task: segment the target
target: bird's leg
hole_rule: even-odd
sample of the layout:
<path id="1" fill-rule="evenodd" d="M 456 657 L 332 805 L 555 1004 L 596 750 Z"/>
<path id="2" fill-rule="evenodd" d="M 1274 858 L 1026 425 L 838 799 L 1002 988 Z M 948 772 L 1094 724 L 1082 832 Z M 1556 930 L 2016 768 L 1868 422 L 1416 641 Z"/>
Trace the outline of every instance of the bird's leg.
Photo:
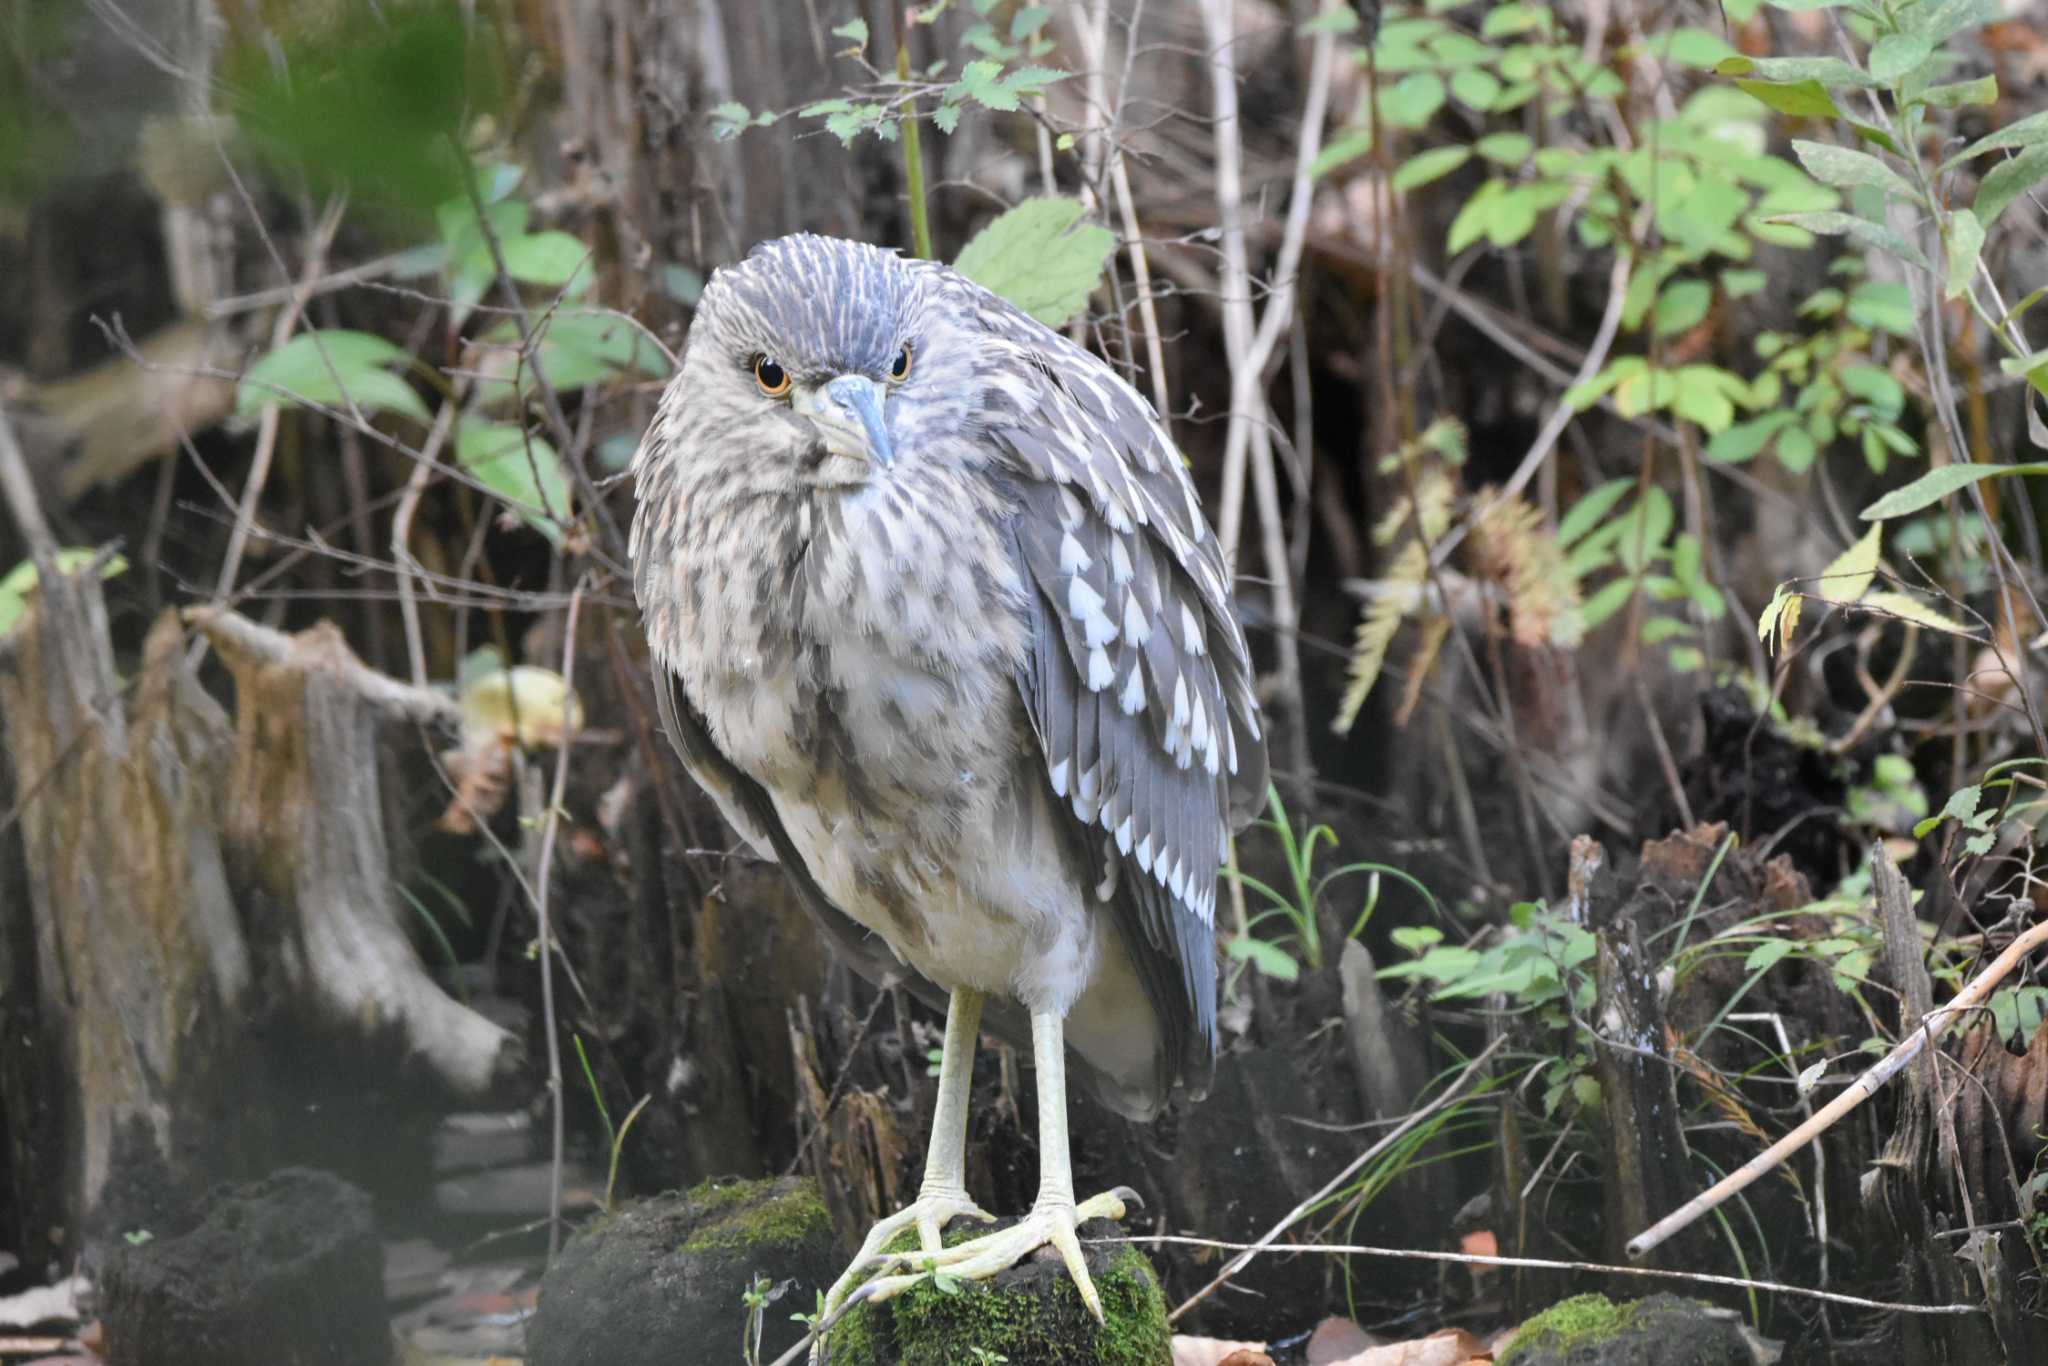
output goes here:
<path id="1" fill-rule="evenodd" d="M 966 1193 L 964 1178 L 967 1117 L 972 1073 L 984 1000 L 982 992 L 962 988 L 951 993 L 941 1059 L 937 1102 L 931 1132 L 924 1175 L 917 1198 L 903 1209 L 875 1223 L 850 1266 L 828 1292 L 825 1309 L 829 1315 L 855 1287 L 858 1276 L 903 1229 L 915 1226 L 922 1249 L 928 1253 L 940 1250 L 942 1228 L 954 1217 L 965 1216 L 988 1222 L 994 1217 L 981 1210 Z"/>
<path id="2" fill-rule="evenodd" d="M 1039 1192 L 1030 1213 L 1017 1224 L 930 1255 L 911 1254 L 897 1259 L 918 1268 L 941 1271 L 953 1278 L 986 1278 L 1012 1266 L 1043 1245 L 1057 1249 L 1087 1309 L 1099 1322 L 1104 1318 L 1100 1299 L 1085 1264 L 1076 1231 L 1078 1224 L 1096 1218 L 1122 1219 L 1125 1211 L 1124 1197 L 1137 1198 L 1125 1187 L 1075 1203 L 1068 1140 L 1062 1016 L 1052 1012 L 1032 1013 L 1033 1048 L 1037 1075 L 1041 1177 Z M 862 1290 L 863 1298 L 883 1299 L 919 1282 L 921 1274 L 898 1274 L 873 1280 Z"/>

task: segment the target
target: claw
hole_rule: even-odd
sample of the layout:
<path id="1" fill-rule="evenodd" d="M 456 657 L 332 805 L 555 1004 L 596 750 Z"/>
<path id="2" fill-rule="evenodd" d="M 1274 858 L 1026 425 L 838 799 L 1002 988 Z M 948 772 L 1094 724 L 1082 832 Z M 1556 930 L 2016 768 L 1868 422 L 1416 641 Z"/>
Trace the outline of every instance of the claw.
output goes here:
<path id="1" fill-rule="evenodd" d="M 872 1267 L 887 1269 L 906 1264 L 913 1256 L 921 1260 L 945 1250 L 941 1247 L 943 1227 L 955 1217 L 970 1217 L 990 1223 L 994 1218 L 962 1193 L 921 1195 L 908 1206 L 874 1224 L 847 1269 L 827 1292 L 824 1312 L 828 1318 L 844 1304 L 877 1297 L 875 1287 L 896 1277 L 879 1276 L 863 1285 L 856 1286 L 858 1275 Z M 921 1251 L 914 1253 L 884 1251 L 888 1244 L 907 1228 L 916 1230 Z M 809 1356 L 812 1363 L 821 1362 L 824 1342 L 814 1342 Z"/>

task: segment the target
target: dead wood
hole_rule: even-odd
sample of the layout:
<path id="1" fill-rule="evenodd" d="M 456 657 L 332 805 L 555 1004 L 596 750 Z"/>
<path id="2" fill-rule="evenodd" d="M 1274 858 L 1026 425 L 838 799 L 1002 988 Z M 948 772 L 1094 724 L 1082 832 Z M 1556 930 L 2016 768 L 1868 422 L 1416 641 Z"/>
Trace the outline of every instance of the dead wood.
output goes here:
<path id="1" fill-rule="evenodd" d="M 27 901 L 0 907 L 0 944 L 34 946 L 27 960 L 0 960 L 0 990 L 11 1003 L 30 1002 L 38 1056 L 12 1053 L 0 1086 L 7 1113 L 29 1128 L 10 1135 L 60 1176 L 29 1195 L 28 1209 L 58 1246 L 70 1242 L 107 1183 L 122 1131 L 139 1135 L 162 1156 L 173 1153 L 172 1122 L 182 1113 L 210 1112 L 207 1099 L 228 1081 L 227 1047 L 252 976 L 221 856 L 218 794 L 228 735 L 227 719 L 181 665 L 177 625 L 165 621 L 150 636 L 131 711 L 114 666 L 97 569 L 70 576 L 48 569 L 0 667 L 7 760 L 17 801 Z"/>
<path id="2" fill-rule="evenodd" d="M 1596 937 L 1595 1061 L 1610 1168 L 1604 1185 L 1607 1204 L 1605 1226 L 1612 1258 L 1619 1260 L 1626 1233 L 1683 1204 L 1691 1191 L 1691 1156 L 1683 1132 L 1656 962 L 1645 949 L 1646 932 L 1655 929 L 1668 900 L 1651 888 L 1639 888 L 1633 896 L 1621 896 L 1599 843 L 1583 836 L 1574 841 L 1569 878 L 1574 908 Z M 1698 1265 L 1697 1248 L 1688 1248 L 1675 1264 Z"/>
<path id="3" fill-rule="evenodd" d="M 248 901 L 251 935 L 276 948 L 278 965 L 306 1009 L 330 1030 L 375 1037 L 394 1030 L 431 1073 L 460 1094 L 479 1095 L 517 1066 L 521 1049 L 505 1030 L 447 996 L 422 967 L 398 919 L 379 736 L 395 723 L 442 729 L 442 740 L 460 724 L 453 701 L 378 673 L 359 662 L 331 622 L 288 636 L 228 611 L 199 607 L 186 615 L 210 640 L 234 674 L 237 698 L 234 750 L 224 803 L 226 851 Z"/>

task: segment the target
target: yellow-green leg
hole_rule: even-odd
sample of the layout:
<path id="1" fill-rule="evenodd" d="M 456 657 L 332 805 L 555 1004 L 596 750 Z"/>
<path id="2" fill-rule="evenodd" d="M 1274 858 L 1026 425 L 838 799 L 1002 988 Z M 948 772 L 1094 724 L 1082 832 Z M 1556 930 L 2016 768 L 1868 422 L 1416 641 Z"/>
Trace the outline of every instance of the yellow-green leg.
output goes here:
<path id="1" fill-rule="evenodd" d="M 1103 1317 L 1100 1299 L 1087 1270 L 1076 1233 L 1078 1223 L 1097 1218 L 1121 1219 L 1125 1213 L 1124 1189 L 1103 1193 L 1076 1205 L 1072 1178 L 1067 1125 L 1062 1016 L 1049 1012 L 1035 1012 L 1032 1017 L 1033 1050 L 1037 1076 L 1041 1177 L 1039 1191 L 1031 1212 L 1016 1225 L 933 1253 L 929 1242 L 924 1252 L 894 1259 L 919 1268 L 915 1274 L 896 1274 L 872 1280 L 861 1292 L 863 1298 L 885 1299 L 919 1282 L 925 1270 L 938 1269 L 955 1278 L 987 1278 L 1015 1264 L 1040 1247 L 1050 1245 L 1060 1253 L 1087 1309 L 1100 1322 Z"/>
<path id="2" fill-rule="evenodd" d="M 979 991 L 963 989 L 951 993 L 941 1059 L 938 1095 L 923 1178 L 917 1198 L 902 1210 L 875 1223 L 849 1267 L 828 1292 L 825 1309 L 829 1316 L 856 1286 L 858 1273 L 881 1256 L 883 1248 L 907 1227 L 916 1227 L 921 1248 L 928 1254 L 940 1251 L 942 1230 L 952 1218 L 964 1216 L 988 1222 L 994 1217 L 981 1210 L 967 1194 L 964 1183 L 966 1128 L 973 1065 L 984 999 Z"/>

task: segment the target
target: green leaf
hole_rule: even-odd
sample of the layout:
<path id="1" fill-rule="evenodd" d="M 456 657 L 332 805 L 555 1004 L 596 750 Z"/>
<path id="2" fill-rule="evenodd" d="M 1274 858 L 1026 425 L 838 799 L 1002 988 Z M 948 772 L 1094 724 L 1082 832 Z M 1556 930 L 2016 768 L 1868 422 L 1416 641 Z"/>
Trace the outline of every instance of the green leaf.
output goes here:
<path id="1" fill-rule="evenodd" d="M 1854 288 L 1845 305 L 1846 317 L 1859 326 L 1873 330 L 1884 330 L 1903 337 L 1912 335 L 1915 320 L 1910 291 L 1906 284 L 1881 281 L 1865 281 Z"/>
<path id="2" fill-rule="evenodd" d="M 1239 934 L 1226 941 L 1226 952 L 1233 960 L 1250 962 L 1266 975 L 1282 981 L 1296 981 L 1300 975 L 1300 966 L 1293 957 L 1276 945 L 1247 934 Z"/>
<path id="3" fill-rule="evenodd" d="M 515 279 L 531 284 L 553 287 L 567 285 L 591 252 L 582 240 L 565 232 L 551 230 L 522 236 L 502 243 L 502 248 L 507 270 Z"/>
<path id="4" fill-rule="evenodd" d="M 1998 90 L 1995 76 L 1987 75 L 1976 79 L 1933 86 L 1924 93 L 1921 100 L 1929 106 L 1941 108 L 1956 108 L 1970 106 L 1994 106 L 1997 101 Z"/>
<path id="5" fill-rule="evenodd" d="M 1895 32 L 1880 38 L 1873 46 L 1869 55 L 1869 75 L 1882 85 L 1893 86 L 1928 62 L 1933 54 L 1933 43 L 1924 36 Z"/>
<path id="6" fill-rule="evenodd" d="M 1879 84 L 1873 77 L 1842 59 L 1830 57 L 1789 57 L 1752 59 L 1733 55 L 1718 63 L 1714 69 L 1719 74 L 1738 77 L 1754 75 L 1765 81 L 1776 83 L 1793 83 L 1812 80 L 1829 87 L 1845 86 L 1873 90 Z"/>
<path id="7" fill-rule="evenodd" d="M 1412 73 L 1382 90 L 1379 99 L 1379 113 L 1386 122 L 1396 127 L 1418 128 L 1427 123 L 1444 103 L 1446 94 L 1443 80 L 1432 72 L 1423 71 Z"/>
<path id="8" fill-rule="evenodd" d="M 1611 581 L 1586 599 L 1581 609 L 1582 627 L 1589 632 L 1601 624 L 1627 603 L 1634 594 L 1636 579 L 1625 576 Z"/>
<path id="9" fill-rule="evenodd" d="M 1972 207 L 1976 216 L 1987 231 L 2007 207 L 2048 174 L 2048 143 L 2027 148 L 2014 157 L 2000 163 L 1985 174 Z"/>
<path id="10" fill-rule="evenodd" d="M 1841 212 L 1801 212 L 1772 215 L 1767 221 L 1822 235 L 1847 235 L 1868 246 L 1884 250 L 1901 260 L 1931 270 L 1924 256 L 1918 249 L 1896 233 L 1875 223 Z"/>
<path id="11" fill-rule="evenodd" d="M 1373 145 L 1373 136 L 1370 128 L 1352 128 L 1339 133 L 1321 148 L 1309 167 L 1309 174 L 1312 179 L 1318 179 L 1335 169 L 1369 153 Z"/>
<path id="12" fill-rule="evenodd" d="M 365 413 L 389 410 L 426 423 L 430 418 L 424 402 L 407 383 L 380 367 L 410 361 L 410 356 L 399 346 L 371 334 L 339 328 L 299 334 L 258 360 L 243 376 L 238 389 L 236 412 L 249 416 L 268 404 L 317 405 L 347 413 L 349 406 L 343 391 Z"/>
<path id="13" fill-rule="evenodd" d="M 1952 793 L 1940 811 L 1916 823 L 1913 829 L 1914 838 L 1922 838 L 1946 819 L 1954 818 L 1965 828 L 1980 828 L 1979 809 L 1982 795 L 1980 786 L 1971 784 Z"/>
<path id="14" fill-rule="evenodd" d="M 1502 85 L 1497 77 L 1479 67 L 1461 67 L 1452 73 L 1449 83 L 1450 93 L 1466 106 L 1482 112 L 1489 111 L 1501 93 Z"/>
<path id="15" fill-rule="evenodd" d="M 1753 973 L 1766 971 L 1791 954 L 1797 946 L 1796 941 L 1780 938 L 1770 938 L 1757 945 L 1749 954 L 1744 963 L 1744 971 Z"/>
<path id="16" fill-rule="evenodd" d="M 1404 193 L 1414 190 L 1449 173 L 1465 163 L 1471 155 L 1471 149 L 1464 146 L 1450 145 L 1425 151 L 1405 162 L 1393 172 L 1390 182 L 1394 191 Z"/>
<path id="17" fill-rule="evenodd" d="M 1780 464 L 1790 472 L 1799 473 L 1808 469 L 1813 465 L 1818 453 L 1816 442 L 1808 429 L 1801 426 L 1793 425 L 1785 428 L 1778 436 L 1775 452 Z"/>
<path id="18" fill-rule="evenodd" d="M 1732 299 L 1747 297 L 1763 290 L 1769 281 L 1765 271 L 1750 269 L 1726 269 L 1719 274 L 1720 285 L 1725 294 Z"/>
<path id="19" fill-rule="evenodd" d="M 1501 132 L 1482 137 L 1473 145 L 1480 155 L 1498 164 L 1519 168 L 1529 161 L 1532 150 L 1532 140 L 1528 135 L 1514 132 Z"/>
<path id="20" fill-rule="evenodd" d="M 2002 465 L 1977 463 L 1959 463 L 1939 467 L 1870 504 L 1859 514 L 1862 519 L 1875 521 L 1905 515 L 1922 510 L 1949 494 L 1980 480 L 2010 475 L 2048 475 L 2048 463 Z"/>
<path id="21" fill-rule="evenodd" d="M 1446 235 L 1446 251 L 1453 257 L 1485 235 L 1499 201 L 1508 189 L 1504 181 L 1488 180 L 1475 191 L 1452 220 Z"/>
<path id="22" fill-rule="evenodd" d="M 659 347 L 638 325 L 624 315 L 589 313 L 559 313 L 547 319 L 536 331 L 538 362 L 550 386 L 562 392 L 625 377 L 629 372 L 656 377 L 666 373 L 667 361 Z M 488 332 L 485 339 L 502 346 L 517 347 L 517 328 L 508 322 Z M 518 376 L 522 383 L 532 383 L 531 368 Z"/>
<path id="23" fill-rule="evenodd" d="M 570 488 L 558 455 L 545 438 L 528 434 L 516 424 L 466 421 L 458 429 L 455 454 L 460 465 L 516 511 L 528 523 L 559 547 L 571 509 Z"/>
<path id="24" fill-rule="evenodd" d="M 1741 78 L 1736 83 L 1739 88 L 1776 112 L 1790 116 L 1832 119 L 1842 117 L 1841 112 L 1827 89 L 1815 80 L 1809 79 L 1788 83 L 1781 83 Z"/>
<path id="25" fill-rule="evenodd" d="M 953 265 L 964 275 L 1005 298 L 1048 326 L 1060 326 L 1082 311 L 1116 245 L 1116 236 L 1101 226 L 1080 221 L 1085 210 L 1079 202 L 1062 198 L 1027 199 L 989 223 L 962 250 Z"/>
<path id="26" fill-rule="evenodd" d="M 1689 330 L 1705 320 L 1711 307 L 1712 287 L 1705 281 L 1687 279 L 1674 281 L 1667 285 L 1659 296 L 1655 311 L 1654 330 L 1657 336 L 1669 336 Z"/>
<path id="27" fill-rule="evenodd" d="M 864 18 L 856 17 L 830 30 L 832 35 L 848 39 L 856 49 L 863 48 L 867 43 L 869 36 L 868 26 Z"/>
<path id="28" fill-rule="evenodd" d="M 1787 410 L 1778 410 L 1751 421 L 1731 426 L 1714 435 L 1706 448 L 1708 458 L 1725 463 L 1738 463 L 1750 460 L 1759 454 L 1777 432 L 1797 420 L 1798 414 Z"/>
<path id="29" fill-rule="evenodd" d="M 1943 163 L 1940 169 L 1947 172 L 1965 161 L 1995 150 L 2040 145 L 2048 142 L 2048 110 L 2043 110 L 2022 118 L 1979 139 Z"/>
<path id="30" fill-rule="evenodd" d="M 1882 523 L 1874 524 L 1861 538 L 1833 561 L 1816 581 L 1816 590 L 1824 600 L 1838 604 L 1854 601 L 1868 590 L 1874 578 L 1880 552 Z"/>
<path id="31" fill-rule="evenodd" d="M 1637 482 L 1632 478 L 1618 477 L 1598 486 L 1581 497 L 1559 522 L 1555 538 L 1560 549 L 1567 549 L 1593 529 Z"/>
<path id="32" fill-rule="evenodd" d="M 1952 299 L 1960 297 L 1969 289 L 1985 239 L 1984 228 L 1972 209 L 1956 209 L 1950 216 L 1946 245 L 1946 261 L 1945 298 Z"/>
<path id="33" fill-rule="evenodd" d="M 0 638 L 14 630 L 26 608 L 26 596 L 38 583 L 36 566 L 32 559 L 22 561 L 0 579 Z M 54 567 L 59 573 L 69 575 L 79 573 L 91 563 L 98 551 L 88 547 L 66 547 L 54 552 Z M 100 572 L 102 580 L 111 579 L 126 570 L 128 563 L 121 555 L 112 555 Z"/>
<path id="34" fill-rule="evenodd" d="M 2000 367 L 2003 372 L 2012 375 L 2023 375 L 2035 389 L 2048 397 L 2048 348 L 2023 357 L 2009 357 L 2000 360 Z"/>
<path id="35" fill-rule="evenodd" d="M 1841 188 L 1865 186 L 1915 202 L 1921 197 L 1906 180 L 1875 155 L 1827 143 L 1794 139 L 1791 145 L 1801 163 L 1818 181 Z"/>

